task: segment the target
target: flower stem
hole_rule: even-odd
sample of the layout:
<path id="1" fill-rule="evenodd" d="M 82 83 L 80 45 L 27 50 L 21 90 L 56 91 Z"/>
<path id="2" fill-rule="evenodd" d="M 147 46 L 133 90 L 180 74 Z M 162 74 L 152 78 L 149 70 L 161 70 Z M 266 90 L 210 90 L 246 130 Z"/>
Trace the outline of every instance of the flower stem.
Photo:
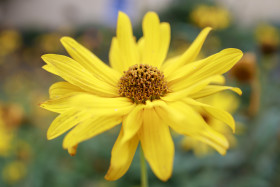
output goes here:
<path id="1" fill-rule="evenodd" d="M 146 165 L 144 156 L 143 151 L 140 145 L 140 157 L 141 173 L 141 187 L 148 187 L 148 178 Z"/>

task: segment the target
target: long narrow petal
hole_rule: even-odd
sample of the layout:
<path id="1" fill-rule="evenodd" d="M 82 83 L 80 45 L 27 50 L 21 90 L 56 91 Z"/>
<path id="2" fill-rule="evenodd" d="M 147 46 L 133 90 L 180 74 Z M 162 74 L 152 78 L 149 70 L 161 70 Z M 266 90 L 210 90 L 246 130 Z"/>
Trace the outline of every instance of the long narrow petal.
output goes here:
<path id="1" fill-rule="evenodd" d="M 51 73 L 55 75 L 59 76 L 57 72 L 56 71 L 55 67 L 54 67 L 49 64 L 45 64 L 47 65 L 42 66 L 42 68 Z"/>
<path id="2" fill-rule="evenodd" d="M 100 117 L 93 117 L 86 120 L 80 123 L 65 136 L 63 143 L 63 148 L 65 149 L 69 149 L 67 148 L 72 147 L 80 143 L 104 132 L 114 127 L 120 123 L 122 118 L 118 117 L 108 117 L 104 116 L 102 117 L 98 116 Z"/>
<path id="3" fill-rule="evenodd" d="M 142 118 L 144 107 L 145 109 L 145 105 L 139 104 L 141 105 L 138 105 L 125 117 L 122 125 L 124 133 L 122 140 L 124 142 L 128 141 L 130 139 L 136 135 L 138 131 L 141 127 L 143 122 Z"/>
<path id="4" fill-rule="evenodd" d="M 106 180 L 113 181 L 118 179 L 124 175 L 130 166 L 137 148 L 139 141 L 138 136 L 133 137 L 129 140 L 124 143 L 123 142 L 124 137 L 123 128 L 122 128 L 111 152 L 111 160 L 110 167 L 105 177 Z"/>
<path id="5" fill-rule="evenodd" d="M 205 104 L 189 98 L 183 100 L 187 103 L 194 106 L 198 106 L 202 107 L 205 111 L 206 112 L 213 117 L 221 121 L 222 121 L 227 124 L 232 128 L 233 132 L 235 132 L 235 122 L 231 114 L 221 109 Z"/>
<path id="6" fill-rule="evenodd" d="M 169 61 L 169 62 L 164 64 L 163 67 L 163 69 L 168 69 L 168 70 L 165 76 L 167 77 L 173 72 L 177 69 L 178 69 L 184 65 L 191 62 L 195 60 L 195 59 L 199 53 L 202 46 L 211 29 L 212 28 L 208 27 L 204 29 L 203 29 L 191 45 L 179 58 L 178 57 L 176 61 Z"/>
<path id="7" fill-rule="evenodd" d="M 118 96 L 118 94 L 117 87 L 109 84 L 96 78 L 96 77 L 91 74 L 82 66 L 79 63 L 68 57 L 60 55 L 48 54 L 47 55 L 43 55 L 42 58 L 47 64 L 51 64 L 51 66 L 55 68 L 56 72 L 64 79 L 70 83 L 79 87 L 89 92 L 105 97 L 114 97 Z"/>
<path id="8" fill-rule="evenodd" d="M 209 85 L 207 86 L 203 89 L 196 93 L 190 95 L 188 96 L 194 99 L 196 99 L 204 97 L 217 93 L 221 91 L 227 90 L 231 90 L 235 92 L 240 95 L 242 94 L 242 92 L 239 88 L 235 87 L 224 86 L 214 85 Z"/>
<path id="9" fill-rule="evenodd" d="M 160 119 L 154 108 L 148 108 L 144 110 L 143 120 L 143 124 L 139 135 L 145 158 L 146 158 L 156 176 L 163 181 L 167 180 L 171 177 L 173 165 L 174 151 L 174 145 L 169 129 L 164 120 Z"/>
<path id="10" fill-rule="evenodd" d="M 111 43 L 111 45 L 109 53 L 109 59 L 111 67 L 121 73 L 125 70 L 126 67 L 122 60 L 122 58 L 120 54 L 121 54 L 119 47 L 118 41 L 116 37 L 113 37 Z"/>
<path id="11" fill-rule="evenodd" d="M 116 115 L 119 116 L 123 116 L 125 115 L 132 110 L 135 106 L 135 104 L 130 101 L 130 99 L 124 97 L 110 98 L 106 98 L 97 96 L 90 94 L 85 94 L 80 94 L 76 96 L 75 95 L 70 103 L 72 107 L 83 109 L 87 109 L 95 111 L 95 114 L 98 115 L 112 116 Z"/>
<path id="12" fill-rule="evenodd" d="M 124 13 L 123 12 L 119 12 L 117 24 L 116 39 L 117 42 L 115 42 L 114 47 L 113 45 L 110 52 L 110 56 L 113 54 L 118 55 L 120 56 L 120 60 L 114 60 L 117 58 L 113 57 L 115 58 L 110 57 L 110 62 L 113 68 L 117 67 L 121 67 L 121 69 L 117 68 L 116 70 L 120 71 L 121 72 L 126 70 L 131 66 L 139 63 L 139 54 L 137 48 L 135 39 L 133 35 L 132 26 L 128 16 Z M 117 50 L 117 52 L 112 52 L 112 50 Z M 117 63 L 122 63 L 120 64 L 115 64 Z"/>
<path id="13" fill-rule="evenodd" d="M 96 96 L 91 94 L 83 93 L 75 93 L 71 94 L 68 94 L 67 96 L 56 99 L 52 99 L 45 102 L 40 105 L 41 107 L 51 111 L 59 112 L 59 113 L 64 111 L 70 108 L 74 108 L 82 110 L 89 110 L 95 114 L 95 115 L 116 116 L 123 116 L 125 115 L 132 110 L 135 106 L 128 98 L 121 97 L 111 98 L 107 98 Z"/>
<path id="14" fill-rule="evenodd" d="M 79 93 L 72 93 L 65 95 L 65 96 L 54 99 L 51 99 L 46 101 L 41 104 L 40 103 L 40 108 L 41 107 L 47 110 L 58 113 L 62 113 L 72 108 L 72 107 L 69 101 L 71 101 L 71 100 L 74 96 L 78 94 Z"/>
<path id="15" fill-rule="evenodd" d="M 144 42 L 143 55 L 143 59 L 142 59 L 144 64 L 146 63 L 158 67 L 160 67 L 162 63 L 166 57 L 170 42 L 170 26 L 168 23 L 164 23 L 160 24 L 160 22 L 159 18 L 157 14 L 153 12 L 148 12 L 145 16 L 143 20 L 143 30 Z"/>
<path id="16" fill-rule="evenodd" d="M 67 82 L 58 82 L 51 85 L 51 87 L 49 89 L 49 93 L 50 99 L 55 99 L 65 96 L 70 93 L 83 92 L 85 91 L 80 88 Z"/>
<path id="17" fill-rule="evenodd" d="M 94 115 L 84 110 L 82 112 L 81 110 L 69 109 L 69 110 L 61 114 L 57 117 L 55 119 L 50 126 L 47 132 L 47 138 L 50 139 L 48 140 L 53 139 L 61 135 L 70 129 L 75 126 L 82 121 Z"/>
<path id="18" fill-rule="evenodd" d="M 203 142 L 208 144 L 217 150 L 221 154 L 225 154 L 226 151 L 229 145 L 227 139 L 221 134 L 215 131 L 208 126 L 200 115 L 191 107 L 182 102 L 167 102 L 166 106 L 162 105 L 161 107 L 157 107 L 156 109 L 161 118 L 166 120 L 166 121 L 170 126 L 171 128 L 180 134 L 193 137 Z M 176 117 L 173 115 L 169 115 L 172 113 L 177 113 Z"/>
<path id="19" fill-rule="evenodd" d="M 69 37 L 62 37 L 61 42 L 67 51 L 71 56 L 72 58 L 78 62 L 86 69 L 96 77 L 101 80 L 104 81 L 109 84 L 116 85 L 118 80 L 121 76 L 121 74 L 108 66 L 104 63 L 97 57 L 87 49 L 81 45 L 73 39 Z"/>
<path id="20" fill-rule="evenodd" d="M 229 70 L 239 61 L 243 54 L 242 53 L 239 49 L 230 48 L 228 49 L 222 50 L 222 51 L 205 59 L 185 65 L 185 66 L 175 71 L 174 75 L 171 76 L 167 79 L 169 82 L 170 89 L 175 90 L 179 90 L 185 88 L 202 80 L 216 75 L 220 75 L 228 71 Z"/>

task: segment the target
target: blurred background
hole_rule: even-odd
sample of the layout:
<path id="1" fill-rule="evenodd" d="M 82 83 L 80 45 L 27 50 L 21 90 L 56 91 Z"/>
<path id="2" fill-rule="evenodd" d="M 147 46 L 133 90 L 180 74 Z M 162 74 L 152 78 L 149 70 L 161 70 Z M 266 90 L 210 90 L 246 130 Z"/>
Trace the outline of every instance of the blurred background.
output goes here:
<path id="1" fill-rule="evenodd" d="M 41 69 L 44 63 L 39 56 L 48 53 L 67 54 L 58 40 L 63 36 L 71 36 L 92 51 L 105 62 L 107 62 L 111 39 L 114 35 L 118 11 L 123 11 L 129 15 L 134 26 L 134 33 L 137 39 L 142 35 L 141 20 L 146 12 L 152 10 L 159 14 L 161 20 L 171 23 L 172 39 L 168 57 L 179 55 L 186 49 L 204 27 L 211 26 L 214 30 L 207 39 L 201 52 L 200 59 L 228 47 L 239 48 L 245 53 L 244 57 L 226 76 L 228 85 L 240 87 L 243 91 L 242 97 L 226 92 L 229 103 L 223 103 L 221 107 L 234 113 L 237 124 L 237 132 L 233 137 L 228 129 L 221 129 L 219 124 L 212 123 L 217 130 L 228 134 L 231 146 L 226 156 L 221 156 L 213 150 L 174 133 L 174 138 L 176 149 L 173 176 L 168 182 L 164 183 L 158 180 L 149 169 L 149 182 L 152 187 L 162 186 L 221 187 L 225 186 L 258 187 L 280 186 L 280 67 L 279 62 L 280 0 L 244 0 L 240 1 L 230 0 L 117 0 L 85 0 L 81 1 L 69 0 L 0 0 L 0 186 L 43 187 L 79 186 L 84 187 L 94 186 L 107 187 L 140 186 L 140 172 L 138 150 L 130 168 L 125 176 L 114 182 L 105 181 L 104 176 L 109 166 L 111 149 L 119 131 L 118 127 L 81 144 L 75 157 L 71 157 L 61 146 L 63 136 L 48 142 L 46 138 L 47 128 L 56 115 L 40 108 L 39 104 L 48 99 L 48 89 L 50 85 L 61 79 Z M 217 103 L 214 97 L 207 102 Z"/>

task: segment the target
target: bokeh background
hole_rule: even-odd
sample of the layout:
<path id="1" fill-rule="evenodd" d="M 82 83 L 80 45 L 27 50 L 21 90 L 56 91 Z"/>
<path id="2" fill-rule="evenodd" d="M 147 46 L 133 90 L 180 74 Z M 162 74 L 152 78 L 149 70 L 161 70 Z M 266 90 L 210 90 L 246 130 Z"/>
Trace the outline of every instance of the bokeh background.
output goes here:
<path id="1" fill-rule="evenodd" d="M 126 175 L 117 181 L 109 182 L 103 178 L 109 166 L 111 149 L 119 131 L 118 127 L 81 144 L 78 148 L 77 156 L 71 157 L 61 146 L 63 136 L 48 142 L 46 138 L 47 128 L 56 115 L 39 107 L 40 103 L 48 99 L 48 89 L 50 85 L 60 79 L 54 75 L 48 73 L 41 68 L 44 64 L 40 56 L 47 53 L 67 54 L 58 40 L 63 36 L 71 36 L 88 48 L 104 61 L 108 63 L 108 55 L 111 39 L 115 34 L 117 15 L 119 10 L 126 12 L 130 17 L 134 26 L 134 32 L 137 39 L 142 35 L 141 22 L 143 15 L 148 11 L 153 10 L 159 14 L 161 21 L 166 21 L 171 24 L 172 34 L 171 46 L 169 52 L 169 58 L 185 51 L 203 27 L 211 25 L 214 29 L 206 41 L 199 58 L 213 54 L 224 48 L 232 47 L 241 49 L 245 54 L 242 60 L 226 76 L 228 85 L 240 87 L 243 91 L 243 95 L 239 97 L 233 94 L 227 98 L 234 97 L 231 109 L 237 122 L 237 131 L 231 142 L 231 147 L 226 156 L 221 156 L 214 151 L 199 151 L 192 142 L 187 141 L 181 136 L 173 133 L 176 149 L 173 176 L 168 182 L 164 183 L 158 180 L 149 169 L 149 180 L 150 186 L 180 186 L 203 187 L 226 186 L 233 187 L 237 186 L 246 187 L 250 186 L 259 187 L 280 186 L 280 67 L 279 62 L 280 0 L 244 0 L 240 1 L 230 0 L 198 0 L 194 1 L 186 0 L 84 0 L 80 1 L 70 0 L 0 0 L 0 186 L 37 187 L 49 186 L 56 187 L 66 186 L 72 187 L 76 186 L 87 187 L 91 186 L 104 187 L 140 186 L 140 177 L 139 154 L 137 150 L 133 163 Z"/>

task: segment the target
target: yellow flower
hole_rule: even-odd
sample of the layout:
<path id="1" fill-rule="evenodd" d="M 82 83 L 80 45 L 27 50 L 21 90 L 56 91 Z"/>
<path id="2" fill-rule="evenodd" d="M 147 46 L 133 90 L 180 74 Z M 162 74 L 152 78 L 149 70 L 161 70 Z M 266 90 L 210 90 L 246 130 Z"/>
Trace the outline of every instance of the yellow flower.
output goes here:
<path id="1" fill-rule="evenodd" d="M 219 108 L 219 109 L 227 111 L 231 113 L 235 111 L 239 105 L 239 101 L 238 100 L 234 95 L 226 93 L 218 93 L 198 100 L 201 102 Z M 236 144 L 236 140 L 234 136 L 233 136 L 229 127 L 224 123 L 223 122 L 216 119 L 212 116 L 210 115 L 206 112 L 200 107 L 196 109 L 198 113 L 200 113 L 206 123 L 215 130 L 220 133 L 225 135 L 226 137 L 229 141 L 231 147 L 235 146 Z M 182 141 L 182 145 L 184 149 L 188 150 L 192 149 L 197 156 L 203 156 L 208 154 L 212 152 L 213 150 L 211 147 L 206 144 L 199 141 L 194 138 L 190 137 L 184 137 Z"/>
<path id="2" fill-rule="evenodd" d="M 2 178 L 9 184 L 14 184 L 18 182 L 26 176 L 27 171 L 26 166 L 23 162 L 19 161 L 13 161 L 4 167 L 2 171 Z"/>
<path id="3" fill-rule="evenodd" d="M 223 155 L 228 147 L 228 142 L 223 135 L 215 131 L 205 123 L 201 115 L 194 110 L 194 106 L 200 106 L 211 115 L 226 123 L 234 129 L 235 125 L 234 120 L 230 114 L 214 107 L 197 101 L 198 98 L 204 97 L 220 91 L 229 89 L 241 94 L 241 89 L 224 86 L 208 85 L 212 82 L 220 82 L 225 79 L 220 75 L 229 70 L 242 56 L 242 51 L 232 48 L 224 50 L 207 58 L 198 61 L 194 61 L 211 29 L 207 28 L 202 31 L 187 51 L 180 56 L 165 61 L 170 41 L 170 27 L 168 23 L 161 23 L 156 13 L 152 12 L 147 13 L 143 20 L 143 36 L 137 43 L 133 35 L 131 23 L 127 15 L 120 11 L 118 19 L 116 34 L 112 41 L 109 57 L 111 68 L 105 64 L 93 54 L 71 38 L 65 36 L 60 40 L 72 58 L 60 55 L 48 54 L 42 57 L 47 64 L 42 68 L 61 77 L 66 81 L 53 84 L 50 88 L 50 100 L 43 103 L 41 107 L 60 114 L 52 123 L 47 132 L 48 139 L 53 139 L 72 129 L 64 138 L 63 147 L 69 150 L 71 154 L 75 154 L 77 145 L 82 142 L 114 127 L 122 122 L 122 128 L 112 150 L 110 167 L 105 177 L 108 180 L 116 180 L 125 174 L 131 163 L 140 141 L 146 159 L 157 177 L 165 182 L 172 174 L 174 154 L 174 146 L 169 127 L 181 134 L 191 136 L 212 146 Z"/>
<path id="4" fill-rule="evenodd" d="M 280 42 L 280 39 L 279 32 L 276 27 L 273 26 L 268 24 L 260 24 L 256 29 L 256 34 L 255 32 L 257 42 L 260 44 L 261 49 L 264 54 L 271 54 L 276 52 Z"/>
<path id="5" fill-rule="evenodd" d="M 7 129 L 7 127 L 3 119 L 3 115 L 1 107 L 0 109 L 0 135 L 1 139 L 0 144 L 0 156 L 8 156 L 10 151 L 12 142 L 14 135 L 14 133 L 9 129 Z"/>
<path id="6" fill-rule="evenodd" d="M 215 29 L 224 29 L 228 27 L 230 23 L 230 16 L 229 12 L 225 9 L 221 7 L 214 6 L 200 5 L 192 11 L 190 16 L 191 16 L 192 21 L 197 25 L 202 28 L 209 26 Z"/>

